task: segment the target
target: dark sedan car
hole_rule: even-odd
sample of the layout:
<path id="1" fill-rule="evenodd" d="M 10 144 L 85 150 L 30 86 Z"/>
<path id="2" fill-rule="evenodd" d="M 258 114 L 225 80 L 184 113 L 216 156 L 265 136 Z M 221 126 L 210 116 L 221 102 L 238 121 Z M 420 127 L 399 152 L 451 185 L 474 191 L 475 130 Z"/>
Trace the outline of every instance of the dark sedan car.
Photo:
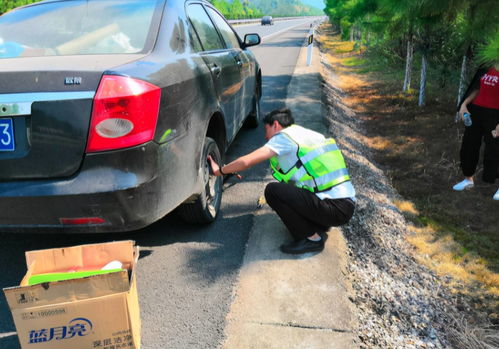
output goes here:
<path id="1" fill-rule="evenodd" d="M 189 222 L 208 223 L 215 219 L 219 210 L 222 192 L 221 178 L 210 175 L 207 155 L 221 162 L 227 148 L 243 124 L 256 127 L 259 117 L 259 101 L 261 94 L 261 70 L 253 55 L 247 48 L 261 42 L 258 34 L 247 34 L 242 42 L 219 12 L 207 2 L 198 0 L 50 0 L 19 8 L 0 16 L 0 231 L 60 231 L 102 232 L 134 230 L 152 223 L 178 207 L 179 214 Z"/>
<path id="2" fill-rule="evenodd" d="M 272 16 L 263 16 L 261 20 L 261 25 L 273 25 L 274 23 Z"/>

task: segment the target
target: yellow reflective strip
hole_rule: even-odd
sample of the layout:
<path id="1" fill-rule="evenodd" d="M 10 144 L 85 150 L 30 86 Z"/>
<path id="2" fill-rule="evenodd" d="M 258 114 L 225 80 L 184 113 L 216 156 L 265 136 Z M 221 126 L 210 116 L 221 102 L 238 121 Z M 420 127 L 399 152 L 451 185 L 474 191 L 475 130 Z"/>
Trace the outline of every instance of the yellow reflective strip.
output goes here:
<path id="1" fill-rule="evenodd" d="M 304 155 L 300 157 L 301 160 L 304 164 L 307 163 L 315 158 L 319 157 L 319 156 L 328 152 L 338 151 L 339 150 L 336 144 L 328 144 L 320 147 L 310 151 Z"/>

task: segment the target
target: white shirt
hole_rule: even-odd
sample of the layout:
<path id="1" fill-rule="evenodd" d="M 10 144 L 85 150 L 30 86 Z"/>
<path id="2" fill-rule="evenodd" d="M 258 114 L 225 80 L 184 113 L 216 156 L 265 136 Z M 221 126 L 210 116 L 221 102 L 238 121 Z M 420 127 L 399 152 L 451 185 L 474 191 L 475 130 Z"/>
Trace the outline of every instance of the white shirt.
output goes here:
<path id="1" fill-rule="evenodd" d="M 286 136 L 280 133 L 277 133 L 264 145 L 276 153 L 278 158 L 279 163 L 285 173 L 294 166 L 298 160 L 297 153 L 298 149 L 298 145 L 291 140 Z M 335 186 L 327 191 L 315 193 L 321 200 L 327 198 L 331 199 L 350 198 L 355 201 L 355 190 L 350 180 Z M 320 140 L 325 140 L 325 137 L 321 134 L 303 127 L 304 132 L 311 132 L 311 136 Z"/>

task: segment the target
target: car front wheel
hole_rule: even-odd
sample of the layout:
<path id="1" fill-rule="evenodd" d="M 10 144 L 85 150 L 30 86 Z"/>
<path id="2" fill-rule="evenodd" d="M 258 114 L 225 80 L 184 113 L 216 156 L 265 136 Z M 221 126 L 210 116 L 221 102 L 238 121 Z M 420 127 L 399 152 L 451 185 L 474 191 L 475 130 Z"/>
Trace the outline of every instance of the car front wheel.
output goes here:
<path id="1" fill-rule="evenodd" d="M 202 160 L 202 164 L 203 182 L 204 184 L 202 192 L 193 203 L 186 203 L 179 207 L 178 211 L 180 216 L 186 221 L 190 223 L 194 223 L 205 224 L 213 222 L 216 218 L 220 209 L 222 194 L 222 176 L 214 176 L 211 172 L 210 165 L 208 161 L 208 155 L 210 155 L 213 160 L 219 164 L 221 164 L 221 155 L 217 144 L 211 137 L 206 137 L 203 149 Z"/>

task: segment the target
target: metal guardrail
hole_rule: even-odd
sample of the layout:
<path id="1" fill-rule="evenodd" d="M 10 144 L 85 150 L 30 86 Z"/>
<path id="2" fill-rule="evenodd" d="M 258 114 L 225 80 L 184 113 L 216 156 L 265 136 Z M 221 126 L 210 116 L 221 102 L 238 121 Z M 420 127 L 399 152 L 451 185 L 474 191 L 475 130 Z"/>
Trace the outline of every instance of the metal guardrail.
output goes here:
<path id="1" fill-rule="evenodd" d="M 228 20 L 228 21 L 231 25 L 246 24 L 259 23 L 261 22 L 261 18 L 255 18 L 253 19 L 244 19 Z M 303 19 L 321 17 L 323 16 L 298 16 L 296 17 L 273 17 L 274 22 L 279 21 L 291 20 L 298 19 Z"/>

